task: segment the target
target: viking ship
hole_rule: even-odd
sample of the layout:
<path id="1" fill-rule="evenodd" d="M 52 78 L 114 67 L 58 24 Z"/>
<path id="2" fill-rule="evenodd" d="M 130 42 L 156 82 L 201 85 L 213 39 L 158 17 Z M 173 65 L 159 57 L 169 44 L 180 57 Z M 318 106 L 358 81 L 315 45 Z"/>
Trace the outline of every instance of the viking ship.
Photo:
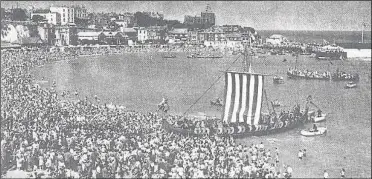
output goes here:
<path id="1" fill-rule="evenodd" d="M 243 63 L 244 71 L 233 71 L 229 70 L 223 71 L 225 78 L 225 92 L 224 105 L 222 106 L 223 112 L 221 118 L 211 123 L 207 121 L 197 121 L 194 126 L 186 128 L 170 124 L 167 120 L 163 120 L 163 126 L 167 131 L 188 135 L 208 135 L 215 134 L 225 136 L 227 135 L 237 137 L 241 137 L 267 135 L 273 133 L 284 131 L 298 127 L 303 124 L 310 121 L 307 108 L 302 114 L 300 111 L 299 105 L 297 105 L 293 113 L 278 114 L 277 115 L 273 106 L 273 113 L 269 114 L 262 113 L 263 99 L 265 95 L 268 108 L 269 108 L 269 102 L 268 102 L 264 84 L 264 78 L 269 75 L 252 72 L 250 63 L 247 63 L 247 50 L 245 50 L 245 57 Z"/>

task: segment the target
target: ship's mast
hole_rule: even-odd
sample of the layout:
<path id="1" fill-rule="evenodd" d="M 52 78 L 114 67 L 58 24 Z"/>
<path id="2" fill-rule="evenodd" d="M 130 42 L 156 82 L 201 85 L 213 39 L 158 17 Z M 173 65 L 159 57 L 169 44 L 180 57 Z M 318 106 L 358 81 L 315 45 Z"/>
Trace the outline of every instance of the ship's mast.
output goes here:
<path id="1" fill-rule="evenodd" d="M 251 64 L 251 59 L 249 59 L 248 49 L 248 45 L 246 43 L 244 46 L 244 52 L 243 67 L 243 71 L 245 72 L 252 73 Z"/>
<path id="2" fill-rule="evenodd" d="M 364 22 L 362 24 L 362 43 L 364 43 L 364 27 L 370 27 L 371 25 Z"/>
<path id="3" fill-rule="evenodd" d="M 364 29 L 365 23 L 363 23 L 362 26 L 362 43 L 364 43 Z"/>

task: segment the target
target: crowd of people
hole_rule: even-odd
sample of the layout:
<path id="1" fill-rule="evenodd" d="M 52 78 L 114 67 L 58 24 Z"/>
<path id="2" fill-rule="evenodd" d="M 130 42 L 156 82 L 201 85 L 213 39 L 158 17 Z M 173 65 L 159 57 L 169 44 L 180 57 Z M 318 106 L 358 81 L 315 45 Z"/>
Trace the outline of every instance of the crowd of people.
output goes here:
<path id="1" fill-rule="evenodd" d="M 162 178 L 166 177 L 185 178 L 199 178 L 214 177 L 219 178 L 234 177 L 291 178 L 293 170 L 290 166 L 280 165 L 280 159 L 279 150 L 266 148 L 263 143 L 247 145 L 238 144 L 232 137 L 205 136 L 201 137 L 192 137 L 169 133 L 163 130 L 161 123 L 164 118 L 176 119 L 177 117 L 154 113 L 141 113 L 99 103 L 98 98 L 79 97 L 78 92 L 72 93 L 58 92 L 53 87 L 43 88 L 34 83 L 35 79 L 30 74 L 31 69 L 49 62 L 74 58 L 76 53 L 40 50 L 27 51 L 23 50 L 3 51 L 1 55 L 1 169 L 2 175 L 11 170 L 23 171 L 28 173 L 30 177 L 46 177 L 79 178 L 83 177 L 96 178 Z M 77 101 L 67 100 L 70 95 L 77 97 Z"/>
<path id="2" fill-rule="evenodd" d="M 73 46 L 57 48 L 57 47 L 50 49 L 55 52 L 63 51 L 67 52 L 73 56 L 96 56 L 105 55 L 120 54 L 137 53 L 162 52 L 166 53 L 181 52 L 188 52 L 193 53 L 197 52 L 210 53 L 214 53 L 218 52 L 223 53 L 232 53 L 234 49 L 230 48 L 224 48 L 222 49 L 218 48 L 194 46 L 177 46 L 155 45 L 150 45 L 120 46 L 116 46 L 102 45 L 98 46 L 94 45 L 92 46 Z"/>
<path id="3" fill-rule="evenodd" d="M 289 70 L 288 68 L 287 74 L 291 76 L 300 77 L 310 79 L 321 79 L 330 80 L 331 78 L 331 72 L 327 71 L 323 72 L 314 71 L 306 70 L 302 70 L 295 68 L 294 69 L 290 68 Z"/>

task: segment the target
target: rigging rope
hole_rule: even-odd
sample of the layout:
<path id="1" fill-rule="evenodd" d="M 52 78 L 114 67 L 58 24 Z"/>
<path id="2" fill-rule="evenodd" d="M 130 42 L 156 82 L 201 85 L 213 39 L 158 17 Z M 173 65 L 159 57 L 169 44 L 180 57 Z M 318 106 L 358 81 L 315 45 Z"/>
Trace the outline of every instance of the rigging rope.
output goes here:
<path id="1" fill-rule="evenodd" d="M 223 74 L 219 76 L 216 81 L 214 81 L 206 91 L 192 104 L 183 114 L 184 117 L 186 113 L 200 100 L 213 86 L 221 79 L 224 74 Z M 228 71 L 232 66 L 241 56 L 238 56 L 232 63 L 225 71 Z"/>

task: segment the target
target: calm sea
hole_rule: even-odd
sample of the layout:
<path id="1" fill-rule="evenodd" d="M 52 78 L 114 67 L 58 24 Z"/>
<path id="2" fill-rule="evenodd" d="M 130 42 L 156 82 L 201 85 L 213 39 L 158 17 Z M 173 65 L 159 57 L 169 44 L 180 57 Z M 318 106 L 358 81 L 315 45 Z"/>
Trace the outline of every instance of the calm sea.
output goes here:
<path id="1" fill-rule="evenodd" d="M 338 68 L 349 73 L 359 73 L 361 78 L 357 89 L 344 89 L 345 82 L 340 82 L 309 80 L 295 80 L 285 79 L 285 84 L 279 85 L 274 85 L 270 76 L 265 79 L 265 86 L 269 100 L 278 99 L 284 105 L 283 109 L 287 110 L 297 103 L 303 107 L 307 96 L 312 95 L 316 104 L 327 114 L 327 122 L 323 124 L 328 127 L 328 135 L 319 137 L 309 138 L 301 136 L 298 129 L 279 134 L 261 137 L 254 137 L 239 141 L 246 144 L 257 143 L 262 141 L 268 146 L 278 146 L 281 154 L 281 162 L 291 165 L 294 170 L 294 177 L 322 177 L 323 171 L 327 170 L 332 178 L 340 177 L 340 169 L 345 167 L 347 177 L 371 177 L 371 61 L 335 61 L 331 64 L 324 61 L 318 61 L 302 55 L 299 60 L 299 67 L 317 71 L 329 70 L 334 71 Z M 99 57 L 85 57 L 75 60 L 52 63 L 35 69 L 33 73 L 37 81 L 43 77 L 50 82 L 42 84 L 49 87 L 54 79 L 57 84 L 57 90 L 61 92 L 62 90 L 79 91 L 81 98 L 85 96 L 92 100 L 94 95 L 98 95 L 102 102 L 123 105 L 131 109 L 142 111 L 156 111 L 156 106 L 163 97 L 168 97 L 171 107 L 171 114 L 183 114 L 209 87 L 231 64 L 235 60 L 236 56 L 219 59 L 188 59 L 184 53 L 178 53 L 176 59 L 163 59 L 161 54 L 151 54 L 153 58 L 149 58 L 149 54 L 142 53 Z M 254 58 L 252 65 L 255 72 L 285 76 L 286 70 L 295 63 L 295 58 L 288 56 L 270 56 L 265 58 Z M 210 106 L 209 101 L 218 97 L 223 97 L 224 91 L 224 78 L 220 79 L 190 111 L 190 114 L 205 114 L 220 117 L 221 109 Z M 303 161 L 297 161 L 297 151 L 306 148 L 308 157 Z M 241 65 L 240 59 L 231 69 L 238 70 Z M 263 112 L 269 111 L 264 101 Z M 288 62 L 282 63 L 283 58 L 287 58 Z M 316 110 L 314 106 L 310 109 Z"/>
<path id="2" fill-rule="evenodd" d="M 258 34 L 259 34 L 264 38 L 270 37 L 271 35 L 276 34 L 280 34 L 286 37 L 287 39 L 304 43 L 312 43 L 316 42 L 320 43 L 323 42 L 323 39 L 331 43 L 335 42 L 342 43 L 358 43 L 362 41 L 362 31 L 285 31 L 263 30 L 257 30 Z M 371 31 L 364 31 L 364 42 L 371 42 Z"/>

